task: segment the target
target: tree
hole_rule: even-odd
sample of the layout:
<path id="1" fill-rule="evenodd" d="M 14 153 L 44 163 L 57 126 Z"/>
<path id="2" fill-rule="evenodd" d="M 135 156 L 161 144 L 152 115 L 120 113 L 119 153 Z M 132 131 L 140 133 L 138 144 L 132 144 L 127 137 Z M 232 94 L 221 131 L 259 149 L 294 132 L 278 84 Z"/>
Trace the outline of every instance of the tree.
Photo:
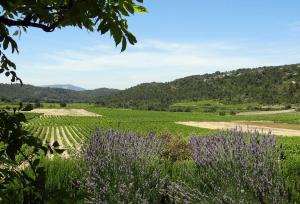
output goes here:
<path id="1" fill-rule="evenodd" d="M 39 138 L 31 134 L 23 129 L 22 125 L 26 120 L 25 116 L 14 108 L 13 113 L 4 110 L 0 110 L 0 122 L 1 126 L 0 131 L 0 188 L 0 203 L 44 203 L 44 192 L 46 177 L 46 169 L 40 163 L 40 159 L 42 155 L 44 156 L 48 153 L 53 154 L 54 152 L 60 154 L 65 150 L 59 149 L 59 145 L 57 141 L 47 146 L 44 146 Z M 20 106 L 18 110 L 19 110 L 23 107 Z"/>
<path id="2" fill-rule="evenodd" d="M 60 102 L 60 107 L 66 107 L 68 105 L 64 102 Z"/>
<path id="3" fill-rule="evenodd" d="M 8 59 L 3 51 L 7 50 L 10 46 L 12 53 L 18 52 L 18 47 L 16 42 L 13 38 L 13 36 L 19 36 L 29 28 L 35 28 L 40 29 L 46 32 L 52 32 L 56 29 L 61 29 L 68 26 L 78 27 L 81 29 L 86 29 L 91 32 L 95 31 L 104 34 L 109 31 L 115 42 L 116 46 L 121 43 L 121 51 L 125 51 L 128 42 L 133 45 L 137 42 L 135 36 L 128 30 L 127 17 L 136 13 L 142 13 L 146 12 L 146 8 L 142 6 L 143 0 L 41 0 L 34 0 L 30 1 L 20 0 L 0 0 L 0 74 L 4 73 L 7 77 L 11 76 L 11 82 L 15 82 L 18 81 L 22 83 L 21 79 L 17 76 L 15 70 L 16 66 L 12 61 Z"/>

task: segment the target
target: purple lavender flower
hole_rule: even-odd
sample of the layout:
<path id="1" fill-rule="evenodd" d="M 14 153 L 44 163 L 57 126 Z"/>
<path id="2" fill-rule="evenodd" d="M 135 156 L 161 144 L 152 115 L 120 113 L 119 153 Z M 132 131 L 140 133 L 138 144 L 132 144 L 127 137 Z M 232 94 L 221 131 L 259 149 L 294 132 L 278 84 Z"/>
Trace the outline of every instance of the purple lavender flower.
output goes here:
<path id="1" fill-rule="evenodd" d="M 280 176 L 280 170 L 279 153 L 276 148 L 275 137 L 270 133 L 263 133 L 261 134 L 257 131 L 244 133 L 241 129 L 236 128 L 226 132 L 222 132 L 215 136 L 207 136 L 203 137 L 193 136 L 190 137 L 190 145 L 198 174 L 199 192 L 194 196 L 202 197 L 205 204 L 205 197 L 208 203 L 238 203 L 242 202 L 277 203 L 281 203 L 284 195 L 284 182 Z"/>
<path id="2" fill-rule="evenodd" d="M 159 158 L 161 150 L 161 143 L 155 136 L 151 134 L 146 137 L 140 137 L 132 133 L 116 132 L 112 131 L 104 132 L 98 130 L 91 139 L 85 153 L 84 159 L 88 168 L 88 173 L 85 178 L 85 186 L 90 195 L 90 196 L 86 203 L 133 203 L 144 203 L 153 202 L 159 198 L 159 192 L 162 181 L 159 167 L 160 163 Z"/>

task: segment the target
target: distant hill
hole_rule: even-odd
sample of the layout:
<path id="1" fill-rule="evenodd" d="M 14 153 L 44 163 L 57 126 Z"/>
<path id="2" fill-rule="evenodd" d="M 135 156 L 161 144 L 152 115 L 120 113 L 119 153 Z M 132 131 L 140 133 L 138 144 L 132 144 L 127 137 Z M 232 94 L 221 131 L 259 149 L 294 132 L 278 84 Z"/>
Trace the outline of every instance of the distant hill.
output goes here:
<path id="1" fill-rule="evenodd" d="M 57 88 L 58 88 L 70 90 L 79 91 L 84 91 L 85 89 L 81 87 L 69 84 L 56 84 L 52 85 L 47 85 L 42 87 Z"/>
<path id="2" fill-rule="evenodd" d="M 11 84 L 0 84 L 0 97 L 8 100 L 15 101 L 20 101 L 33 102 L 37 101 L 48 102 L 94 102 L 98 100 L 102 97 L 112 95 L 120 90 L 114 89 L 103 88 L 92 90 L 77 91 L 59 88 L 41 87 L 29 85 L 25 85 L 21 86 L 18 84 L 9 85 Z"/>
<path id="3" fill-rule="evenodd" d="M 300 103 L 300 64 L 291 64 L 293 65 L 276 66 L 242 69 L 225 72 L 216 72 L 212 74 L 196 75 L 190 76 L 165 83 L 144 83 L 100 99 L 98 102 L 101 106 L 146 109 L 151 110 L 163 110 L 169 107 L 170 104 L 181 101 L 192 101 L 212 99 L 216 99 L 226 103 L 256 102 L 266 104 L 289 103 Z"/>

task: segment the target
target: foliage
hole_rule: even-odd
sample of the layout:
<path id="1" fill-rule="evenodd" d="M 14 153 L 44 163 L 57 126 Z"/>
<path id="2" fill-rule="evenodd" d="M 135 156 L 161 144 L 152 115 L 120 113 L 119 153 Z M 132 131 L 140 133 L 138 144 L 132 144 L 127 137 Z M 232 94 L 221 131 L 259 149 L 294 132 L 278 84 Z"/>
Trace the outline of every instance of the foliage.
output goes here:
<path id="1" fill-rule="evenodd" d="M 221 116 L 225 116 L 226 114 L 226 112 L 224 111 L 220 111 L 219 114 Z"/>
<path id="2" fill-rule="evenodd" d="M 234 111 L 230 111 L 230 115 L 236 115 L 236 112 Z"/>
<path id="3" fill-rule="evenodd" d="M 66 107 L 68 105 L 64 102 L 61 102 L 60 105 L 60 107 Z"/>
<path id="4" fill-rule="evenodd" d="M 178 136 L 175 136 L 167 135 L 162 137 L 163 143 L 163 147 L 162 158 L 169 161 L 174 162 L 182 161 L 191 159 L 191 152 L 188 143 L 188 141 Z"/>
<path id="5" fill-rule="evenodd" d="M 1 202 L 8 203 L 30 203 L 34 202 L 39 203 L 44 203 L 45 179 L 45 168 L 40 165 L 40 156 L 45 155 L 47 152 L 60 151 L 55 145 L 47 147 L 43 146 L 41 141 L 36 137 L 30 134 L 22 128 L 22 123 L 26 122 L 25 116 L 21 113 L 16 112 L 10 113 L 5 110 L 0 110 L 0 167 L 0 192 Z"/>
<path id="6" fill-rule="evenodd" d="M 155 136 L 150 134 L 148 137 L 140 137 L 134 134 L 110 131 L 107 132 L 97 131 L 91 139 L 89 144 L 85 152 L 84 159 L 87 165 L 87 174 L 83 183 L 90 196 L 87 201 L 87 203 L 117 203 L 121 202 L 128 203 L 159 203 L 160 195 L 160 189 L 163 182 L 162 178 L 160 176 L 160 165 L 159 158 L 161 147 L 160 141 L 155 138 Z"/>
<path id="7" fill-rule="evenodd" d="M 99 100 L 99 106 L 143 109 L 147 110 L 150 106 L 152 110 L 158 110 L 167 109 L 171 104 L 184 101 L 218 100 L 226 104 L 251 103 L 274 104 L 294 104 L 300 101 L 300 64 L 292 64 L 290 65 L 280 66 L 262 67 L 254 69 L 242 69 L 226 72 L 217 72 L 213 74 L 196 75 L 190 76 L 165 83 L 144 83 L 119 92 L 115 94 Z M 206 110 L 214 110 L 209 108 Z"/>
<path id="8" fill-rule="evenodd" d="M 33 110 L 33 105 L 30 103 L 26 105 L 22 110 L 23 111 L 29 111 Z"/>
<path id="9" fill-rule="evenodd" d="M 23 130 L 21 123 L 27 121 L 22 113 L 16 113 L 10 114 L 4 110 L 0 110 L 0 121 L 1 125 L 0 134 L 0 142 L 1 149 L 0 160 L 1 164 L 0 175 L 0 194 L 3 201 L 11 201 L 17 197 L 12 197 L 11 195 L 14 191 L 19 193 L 23 198 L 18 197 L 24 202 L 27 203 L 31 201 L 41 202 L 43 198 L 43 193 L 44 191 L 43 184 L 45 176 L 45 170 L 39 166 L 39 160 L 35 157 L 40 154 L 39 150 L 47 151 L 47 149 L 43 147 L 40 141 Z M 20 169 L 20 165 L 28 165 L 29 164 L 31 169 L 34 174 L 31 178 L 24 170 Z M 23 146 L 27 146 L 27 153 L 22 148 Z"/>
<path id="10" fill-rule="evenodd" d="M 109 31 L 115 42 L 116 46 L 121 43 L 122 46 L 121 51 L 125 51 L 128 42 L 134 45 L 137 41 L 135 37 L 128 29 L 127 17 L 136 13 L 141 13 L 146 12 L 146 9 L 142 6 L 143 0 L 129 0 L 115 1 L 93 0 L 74 0 L 58 1 L 54 0 L 36 1 L 5 0 L 0 2 L 0 45 L 1 43 L 0 58 L 1 62 L 0 73 L 5 73 L 6 76 L 12 76 L 10 81 L 14 82 L 17 80 L 21 81 L 16 75 L 15 71 L 16 67 L 14 63 L 8 59 L 4 53 L 10 46 L 12 53 L 18 52 L 18 47 L 16 42 L 13 38 L 13 36 L 19 36 L 29 28 L 37 28 L 47 32 L 52 32 L 57 28 L 61 29 L 70 26 L 77 27 L 81 29 L 86 29 L 91 32 L 95 31 L 104 34 Z M 12 26 L 12 30 L 8 28 Z M 15 28 L 14 32 L 10 32 Z"/>

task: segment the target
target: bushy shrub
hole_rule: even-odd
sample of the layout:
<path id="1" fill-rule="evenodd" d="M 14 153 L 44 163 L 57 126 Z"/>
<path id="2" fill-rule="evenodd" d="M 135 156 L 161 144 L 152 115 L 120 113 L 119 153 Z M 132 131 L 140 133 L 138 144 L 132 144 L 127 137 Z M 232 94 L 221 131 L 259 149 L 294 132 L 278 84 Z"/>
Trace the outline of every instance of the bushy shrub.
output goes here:
<path id="1" fill-rule="evenodd" d="M 60 102 L 60 107 L 66 107 L 68 105 L 64 102 Z"/>
<path id="2" fill-rule="evenodd" d="M 188 141 L 178 136 L 177 137 L 175 136 L 167 135 L 163 137 L 163 145 L 162 158 L 163 158 L 172 162 L 182 161 L 184 160 L 191 159 L 191 152 L 188 143 Z"/>
<path id="3" fill-rule="evenodd" d="M 236 112 L 234 111 L 230 111 L 230 115 L 236 115 Z"/>
<path id="4" fill-rule="evenodd" d="M 159 203 L 160 199 L 160 190 L 163 180 L 160 176 L 160 161 L 161 143 L 155 136 L 151 134 L 147 137 L 140 137 L 134 134 L 110 131 L 104 132 L 98 130 L 91 139 L 86 151 L 85 152 L 84 160 L 87 165 L 87 175 L 85 176 L 84 185 L 90 195 L 86 203 Z"/>
<path id="5" fill-rule="evenodd" d="M 280 162 L 278 161 L 280 153 L 277 151 L 274 136 L 267 134 L 261 136 L 256 132 L 246 134 L 236 129 L 228 132 L 220 134 L 216 136 L 209 136 L 203 137 L 193 136 L 189 139 L 195 164 L 195 168 L 194 172 L 190 174 L 195 182 L 192 184 L 181 182 L 171 184 L 174 187 L 169 187 L 170 197 L 173 195 L 173 199 L 178 202 L 188 199 L 190 203 L 247 203 L 251 201 L 251 203 L 282 203 L 286 195 L 285 193 L 283 176 L 281 178 L 281 171 Z"/>
<path id="6" fill-rule="evenodd" d="M 285 109 L 291 109 L 292 107 L 292 105 L 290 104 L 286 104 L 284 108 Z"/>
<path id="7" fill-rule="evenodd" d="M 225 116 L 226 114 L 226 112 L 224 111 L 220 111 L 219 114 L 221 116 Z"/>
<path id="8" fill-rule="evenodd" d="M 24 111 L 29 111 L 33 110 L 33 105 L 32 104 L 28 104 L 21 110 Z"/>

